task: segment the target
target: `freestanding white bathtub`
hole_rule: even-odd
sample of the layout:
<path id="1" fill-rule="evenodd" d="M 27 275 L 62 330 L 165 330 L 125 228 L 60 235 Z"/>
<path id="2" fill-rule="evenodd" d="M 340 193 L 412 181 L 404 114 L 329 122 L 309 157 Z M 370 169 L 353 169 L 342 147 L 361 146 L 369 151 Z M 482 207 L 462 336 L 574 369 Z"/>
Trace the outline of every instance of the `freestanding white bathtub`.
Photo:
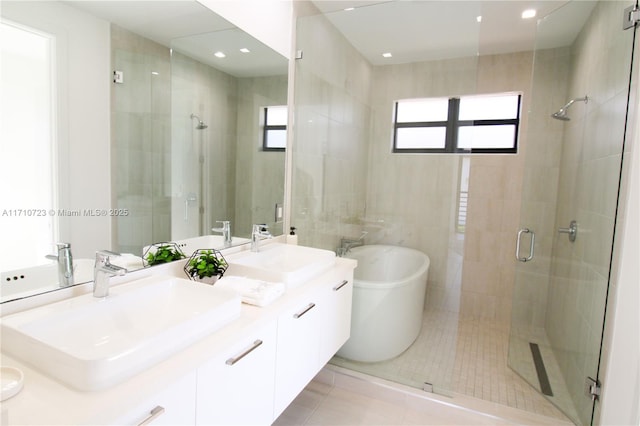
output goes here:
<path id="1" fill-rule="evenodd" d="M 338 352 L 338 356 L 352 360 L 366 362 L 376 362 L 390 359 L 404 352 L 416 339 L 421 329 L 426 288 L 430 260 L 427 255 L 417 250 L 397 246 L 379 245 L 367 245 L 351 249 L 348 257 L 359 261 L 354 273 L 353 304 L 351 330 L 351 336 Z"/>

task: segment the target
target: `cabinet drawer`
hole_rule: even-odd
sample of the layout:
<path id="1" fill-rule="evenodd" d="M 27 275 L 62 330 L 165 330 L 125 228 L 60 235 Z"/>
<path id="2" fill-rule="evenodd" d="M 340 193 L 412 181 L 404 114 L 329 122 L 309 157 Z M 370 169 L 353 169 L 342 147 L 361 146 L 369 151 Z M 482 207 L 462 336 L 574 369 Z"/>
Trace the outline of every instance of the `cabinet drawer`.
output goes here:
<path id="1" fill-rule="evenodd" d="M 181 378 L 181 379 L 172 385 L 146 400 L 143 404 L 123 415 L 118 417 L 115 421 L 108 423 L 122 425 L 195 425 L 196 404 L 196 373 L 195 371 Z"/>
<path id="2" fill-rule="evenodd" d="M 350 335 L 353 285 L 353 273 L 348 273 L 336 274 L 324 289 L 324 307 L 321 333 L 320 356 L 320 364 L 325 365 L 348 339 Z"/>
<path id="3" fill-rule="evenodd" d="M 316 374 L 319 366 L 320 324 L 322 305 L 320 292 L 315 292 L 281 314 L 278 320 L 278 353 L 276 363 L 276 383 L 274 412 L 277 417 L 291 402 Z"/>
<path id="4" fill-rule="evenodd" d="M 199 369 L 197 381 L 197 424 L 218 425 L 249 424 L 270 424 L 273 420 L 274 376 L 276 345 L 276 321 L 250 334 Z"/>

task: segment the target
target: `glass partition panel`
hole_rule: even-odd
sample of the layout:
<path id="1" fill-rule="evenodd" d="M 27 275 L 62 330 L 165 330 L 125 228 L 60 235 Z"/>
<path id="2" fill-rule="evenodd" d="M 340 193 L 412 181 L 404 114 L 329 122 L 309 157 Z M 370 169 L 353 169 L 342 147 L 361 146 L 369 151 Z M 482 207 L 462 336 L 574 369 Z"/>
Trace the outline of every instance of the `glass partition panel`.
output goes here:
<path id="1" fill-rule="evenodd" d="M 468 173 L 463 173 L 463 155 L 392 153 L 395 116 L 401 122 L 447 121 L 448 99 L 452 96 L 477 93 L 477 77 L 479 28 L 472 24 L 447 46 L 435 46 L 426 28 L 443 30 L 438 21 L 444 14 L 475 22 L 481 8 L 478 2 L 390 2 L 346 11 L 322 1 L 325 13 L 298 18 L 296 47 L 304 52 L 303 58 L 296 61 L 291 221 L 298 231 L 301 244 L 342 252 L 348 257 L 358 257 L 362 251 L 383 250 L 371 256 L 427 254 L 429 261 L 428 277 L 414 285 L 414 293 L 389 308 L 389 303 L 395 296 L 384 297 L 388 302 L 375 309 L 360 304 L 367 284 L 363 284 L 364 265 L 356 269 L 351 339 L 331 362 L 336 365 L 415 387 L 449 394 L 465 384 L 457 351 L 466 344 L 459 337 L 463 258 L 465 246 L 464 214 Z M 422 38 L 421 54 L 411 56 L 401 43 L 383 46 L 380 34 L 390 34 L 392 22 L 403 22 Z M 430 139 L 438 148 L 444 145 L 445 127 L 399 128 L 405 147 Z M 370 342 L 375 348 L 362 343 L 367 330 L 382 330 L 375 321 L 395 324 L 393 335 Z M 383 275 L 412 275 L 410 268 L 389 266 Z M 386 322 L 380 312 L 390 309 L 396 313 Z M 380 52 L 370 48 L 380 40 Z M 354 28 L 369 28 L 364 33 Z M 373 279 L 382 279 L 382 272 Z"/>
<path id="2" fill-rule="evenodd" d="M 622 31 L 619 20 L 626 5 L 620 2 L 577 2 L 573 1 L 539 21 L 533 71 L 533 97 L 530 110 L 520 216 L 521 260 L 531 257 L 531 261 L 517 262 L 513 292 L 511 330 L 509 344 L 509 365 L 575 423 L 581 425 L 591 424 L 595 404 L 585 393 L 586 377 L 597 378 L 610 264 L 625 124 L 632 50 L 633 31 Z M 557 29 L 564 27 L 569 18 L 583 17 L 580 32 L 569 46 L 551 49 L 548 42 Z M 533 252 L 529 252 L 530 238 L 534 234 Z M 607 71 L 601 67 L 602 63 L 611 64 Z"/>

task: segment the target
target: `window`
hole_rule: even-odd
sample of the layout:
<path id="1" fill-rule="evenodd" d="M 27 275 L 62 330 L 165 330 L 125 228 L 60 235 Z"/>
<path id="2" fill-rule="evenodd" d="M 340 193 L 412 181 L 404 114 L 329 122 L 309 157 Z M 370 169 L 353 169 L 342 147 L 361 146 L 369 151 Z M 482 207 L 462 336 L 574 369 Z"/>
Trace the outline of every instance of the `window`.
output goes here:
<path id="1" fill-rule="evenodd" d="M 286 136 L 287 110 L 287 106 L 271 106 L 264 108 L 264 123 L 263 146 L 263 151 L 283 151 L 286 147 Z"/>
<path id="2" fill-rule="evenodd" d="M 3 106 L 0 110 L 0 120 L 3 124 L 0 130 L 0 187 L 3 208 L 0 212 L 0 234 L 5 242 L 12 242 L 1 246 L 0 251 L 4 271 L 47 263 L 45 255 L 50 254 L 58 237 L 58 221 L 54 210 L 57 205 L 56 139 L 55 102 L 55 40 L 52 35 L 3 19 L 0 23 L 0 55 L 2 66 L 0 77 L 0 97 Z"/>
<path id="3" fill-rule="evenodd" d="M 395 105 L 393 153 L 517 153 L 517 143 L 520 115 L 521 93 L 500 93 L 498 94 L 464 96 L 457 98 L 434 98 L 399 100 Z"/>

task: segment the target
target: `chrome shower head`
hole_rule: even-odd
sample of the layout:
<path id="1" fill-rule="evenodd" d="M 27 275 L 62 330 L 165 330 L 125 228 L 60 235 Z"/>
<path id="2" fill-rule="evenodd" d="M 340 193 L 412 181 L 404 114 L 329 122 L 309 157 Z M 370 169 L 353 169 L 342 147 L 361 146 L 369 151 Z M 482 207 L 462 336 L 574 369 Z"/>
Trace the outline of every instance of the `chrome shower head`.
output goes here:
<path id="1" fill-rule="evenodd" d="M 570 119 L 567 115 L 567 111 L 568 109 L 573 103 L 581 101 L 587 103 L 589 99 L 586 95 L 584 97 L 580 98 L 576 98 L 571 100 L 564 106 L 559 110 L 550 115 L 554 118 L 563 121 L 569 121 Z"/>
<path id="2" fill-rule="evenodd" d="M 570 119 L 566 114 L 566 110 L 563 108 L 558 111 L 552 114 L 551 116 L 556 119 L 564 121 L 570 121 Z"/>
<path id="3" fill-rule="evenodd" d="M 198 122 L 196 126 L 196 129 L 200 130 L 205 129 L 208 127 L 198 116 L 192 113 L 190 117 L 192 119 L 194 119 L 195 118 Z"/>

